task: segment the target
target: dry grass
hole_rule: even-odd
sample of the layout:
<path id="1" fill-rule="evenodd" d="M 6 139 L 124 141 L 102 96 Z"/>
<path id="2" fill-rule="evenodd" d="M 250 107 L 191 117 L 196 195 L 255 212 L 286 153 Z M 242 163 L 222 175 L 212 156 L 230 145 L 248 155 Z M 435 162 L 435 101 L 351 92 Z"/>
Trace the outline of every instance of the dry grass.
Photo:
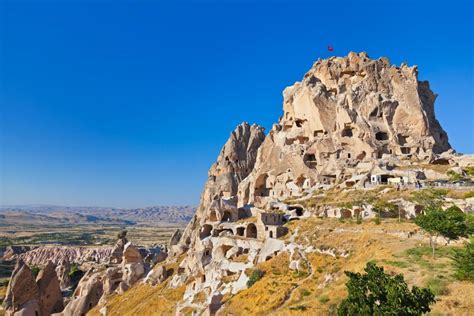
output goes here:
<path id="1" fill-rule="evenodd" d="M 394 234 L 402 232 L 411 232 L 417 228 L 412 222 L 399 223 L 395 220 L 383 220 L 379 226 L 370 221 L 365 221 L 361 224 L 340 221 L 333 219 L 310 218 L 306 220 L 289 222 L 288 226 L 290 230 L 289 236 L 298 229 L 297 242 L 305 246 L 343 249 L 349 252 L 349 257 L 333 257 L 315 252 L 306 255 L 311 267 L 307 273 L 299 273 L 289 270 L 289 257 L 287 253 L 283 253 L 266 262 L 257 265 L 265 274 L 251 287 L 233 295 L 226 295 L 223 300 L 224 305 L 219 314 L 226 315 L 328 315 L 337 310 L 337 306 L 347 294 L 345 285 L 347 278 L 343 272 L 347 270 L 361 272 L 368 261 L 375 261 L 378 265 L 382 265 L 389 274 L 402 273 L 410 286 L 430 286 L 437 294 L 437 303 L 432 307 L 434 315 L 468 315 L 474 308 L 474 287 L 473 283 L 456 281 L 452 277 L 452 269 L 449 257 L 452 247 L 439 247 L 437 259 L 431 259 L 428 246 L 413 238 L 405 239 Z M 121 295 L 114 295 L 108 302 L 108 315 L 173 315 L 176 303 L 183 295 L 184 287 L 177 289 L 168 289 L 166 283 L 155 288 L 142 284 Z M 192 309 L 182 310 L 182 314 L 190 314 Z M 91 314 L 99 315 L 96 307 Z"/>
<path id="2" fill-rule="evenodd" d="M 398 223 L 394 220 L 384 220 L 381 225 L 376 225 L 372 222 L 364 222 L 361 226 L 354 223 L 342 223 L 336 220 L 314 218 L 304 221 L 289 223 L 290 234 L 299 226 L 298 243 L 325 248 L 336 248 L 349 250 L 350 256 L 346 258 L 329 256 L 315 253 L 307 255 L 313 270 L 313 275 L 298 278 L 297 274 L 285 268 L 288 261 L 287 255 L 281 255 L 259 266 L 265 272 L 265 276 L 250 288 L 228 299 L 223 314 L 232 313 L 236 315 L 327 315 L 333 313 L 338 305 L 347 294 L 345 285 L 347 278 L 344 273 L 345 270 L 361 272 L 369 260 L 385 267 L 387 273 L 403 273 L 408 285 L 429 286 L 438 292 L 438 301 L 433 307 L 433 312 L 444 315 L 468 315 L 468 310 L 474 308 L 473 298 L 460 293 L 474 293 L 474 283 L 455 281 L 451 276 L 450 260 L 447 258 L 449 251 L 440 251 L 439 257 L 433 261 L 429 255 L 409 256 L 413 249 L 419 249 L 419 241 L 412 239 L 402 239 L 389 233 L 410 232 L 417 228 L 413 223 L 407 222 Z M 325 275 L 331 275 L 332 279 L 329 283 L 325 284 Z M 281 307 L 282 299 L 292 291 Z M 445 280 L 438 281 L 440 275 L 446 275 Z M 336 234 L 335 229 L 345 229 Z M 277 266 L 276 274 L 271 272 Z"/>

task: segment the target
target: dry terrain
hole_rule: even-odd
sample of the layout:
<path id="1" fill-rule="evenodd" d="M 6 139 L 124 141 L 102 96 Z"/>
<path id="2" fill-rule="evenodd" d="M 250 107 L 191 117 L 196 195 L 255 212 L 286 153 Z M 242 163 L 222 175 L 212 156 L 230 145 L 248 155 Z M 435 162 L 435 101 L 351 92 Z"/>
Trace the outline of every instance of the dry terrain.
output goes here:
<path id="1" fill-rule="evenodd" d="M 250 288 L 242 291 L 235 295 L 226 295 L 223 301 L 225 306 L 218 314 L 249 315 L 316 315 L 332 315 L 336 310 L 337 306 L 346 295 L 345 283 L 348 279 L 344 274 L 344 270 L 361 271 L 369 260 L 383 266 L 388 273 L 402 273 L 409 285 L 429 286 L 437 296 L 437 302 L 432 308 L 431 315 L 468 315 L 474 308 L 474 297 L 468 293 L 474 293 L 474 283 L 456 281 L 452 276 L 453 271 L 449 257 L 455 245 L 440 246 L 435 259 L 431 258 L 430 249 L 424 240 L 406 237 L 406 233 L 415 231 L 418 226 L 408 221 L 399 223 L 395 220 L 382 220 L 380 226 L 369 220 L 357 225 L 355 220 L 320 219 L 311 218 L 306 220 L 294 221 L 289 223 L 290 233 L 283 238 L 308 247 L 312 246 L 322 250 L 335 249 L 348 252 L 348 257 L 316 253 L 308 253 L 306 271 L 295 272 L 289 269 L 289 257 L 287 253 L 280 254 L 274 258 L 257 266 L 264 271 L 265 275 Z M 166 282 L 156 287 L 141 285 L 133 288 L 122 295 L 112 295 L 107 306 L 108 315 L 159 315 L 171 313 L 185 289 L 169 289 Z M 98 316 L 98 307 L 89 314 Z"/>

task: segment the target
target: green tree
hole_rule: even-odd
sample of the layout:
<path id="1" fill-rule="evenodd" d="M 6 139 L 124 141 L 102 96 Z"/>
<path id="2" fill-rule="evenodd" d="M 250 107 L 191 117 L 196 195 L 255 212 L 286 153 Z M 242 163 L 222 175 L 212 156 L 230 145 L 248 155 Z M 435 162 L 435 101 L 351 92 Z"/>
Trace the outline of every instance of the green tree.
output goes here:
<path id="1" fill-rule="evenodd" d="M 401 274 L 393 276 L 387 275 L 382 268 L 373 263 L 369 262 L 366 266 L 364 274 L 345 271 L 350 280 L 346 284 L 348 292 L 348 297 L 342 301 L 338 309 L 338 315 L 342 316 L 351 315 L 420 315 L 424 313 L 430 312 L 430 305 L 435 302 L 435 295 L 427 288 L 419 288 L 414 285 L 410 291 Z"/>
<path id="2" fill-rule="evenodd" d="M 447 173 L 448 176 L 450 181 L 457 181 L 462 179 L 463 178 L 462 175 L 452 170 L 449 170 Z"/>
<path id="3" fill-rule="evenodd" d="M 464 248 L 454 250 L 454 255 L 452 256 L 453 264 L 455 269 L 455 273 L 454 275 L 457 279 L 462 280 L 474 281 L 474 237 L 471 236 L 470 242 L 467 242 Z"/>
<path id="4" fill-rule="evenodd" d="M 412 201 L 417 204 L 421 205 L 425 209 L 437 209 L 442 207 L 444 201 L 444 197 L 446 196 L 448 192 L 447 190 L 439 189 L 428 188 L 428 189 L 419 190 L 412 193 Z"/>
<path id="5" fill-rule="evenodd" d="M 429 209 L 425 211 L 425 214 L 417 216 L 415 220 L 415 223 L 428 233 L 430 234 L 430 244 L 432 248 L 432 254 L 434 259 L 437 237 L 442 236 L 448 239 L 455 240 L 461 237 L 467 236 L 469 229 L 466 220 L 466 216 L 457 206 L 453 206 L 443 211 L 441 208 Z"/>

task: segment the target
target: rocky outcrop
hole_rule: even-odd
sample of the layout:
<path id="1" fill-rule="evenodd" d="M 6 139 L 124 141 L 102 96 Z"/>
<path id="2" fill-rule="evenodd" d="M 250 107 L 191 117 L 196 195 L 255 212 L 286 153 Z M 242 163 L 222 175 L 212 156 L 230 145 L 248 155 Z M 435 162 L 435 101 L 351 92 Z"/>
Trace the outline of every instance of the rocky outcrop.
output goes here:
<path id="1" fill-rule="evenodd" d="M 54 313 L 62 311 L 63 307 L 63 301 L 60 290 L 59 283 L 53 264 L 50 262 L 38 274 L 36 281 L 31 270 L 22 260 L 18 260 L 17 264 L 14 270 L 7 290 L 7 294 L 3 304 L 6 311 L 7 315 L 50 315 Z"/>
<path id="2" fill-rule="evenodd" d="M 71 265 L 68 259 L 64 258 L 55 269 L 57 274 L 60 286 L 61 289 L 65 289 L 69 287 L 71 284 L 71 279 L 69 274 L 71 270 Z"/>
<path id="3" fill-rule="evenodd" d="M 112 263 L 119 263 L 121 262 L 124 248 L 128 241 L 126 237 L 127 231 L 123 231 L 118 234 L 118 239 L 113 248 L 110 257 L 109 262 Z"/>
<path id="4" fill-rule="evenodd" d="M 434 116 L 435 97 L 427 82 L 421 82 L 417 80 L 418 71 L 416 66 L 411 67 L 404 65 L 398 67 L 391 65 L 387 58 L 371 59 L 364 53 L 351 53 L 345 57 L 333 57 L 326 60 L 318 60 L 306 74 L 303 80 L 284 90 L 284 112 L 279 122 L 275 124 L 261 147 L 253 171 L 239 186 L 239 207 L 248 204 L 267 206 L 269 202 L 300 196 L 314 187 L 347 181 L 347 185 L 363 184 L 368 181 L 367 175 L 382 165 L 382 172 L 386 171 L 385 165 L 390 159 L 429 162 L 438 155 L 451 149 L 447 135 Z"/>
<path id="5" fill-rule="evenodd" d="M 168 249 L 169 249 L 173 246 L 179 243 L 180 240 L 182 236 L 181 230 L 180 229 L 176 229 L 170 238 L 168 245 Z"/>
<path id="6" fill-rule="evenodd" d="M 64 246 L 41 246 L 31 250 L 11 257 L 14 259 L 20 259 L 29 265 L 33 265 L 43 267 L 49 262 L 51 262 L 56 266 L 65 260 L 67 260 L 71 263 L 81 264 L 85 262 L 106 263 L 109 259 L 112 249 L 111 247 L 86 247 Z"/>
<path id="7" fill-rule="evenodd" d="M 246 178 L 253 168 L 257 156 L 257 152 L 265 137 L 263 128 L 257 125 L 250 125 L 244 122 L 235 129 L 221 151 L 215 164 L 213 164 L 208 173 L 208 179 L 201 197 L 200 205 L 194 217 L 186 228 L 182 236 L 178 245 L 172 246 L 171 253 L 177 255 L 182 252 L 191 247 L 193 251 L 189 253 L 183 265 L 188 274 L 199 273 L 203 273 L 202 253 L 206 251 L 206 247 L 202 240 L 203 234 L 210 233 L 209 226 L 205 226 L 207 222 L 218 222 L 224 218 L 229 211 L 237 213 L 236 202 L 236 198 L 239 182 Z"/>
<path id="8" fill-rule="evenodd" d="M 7 290 L 6 296 L 3 305 L 7 315 L 36 315 L 34 314 L 40 315 L 41 308 L 40 307 L 40 293 L 33 275 L 30 269 L 22 260 L 18 260 L 18 261 L 12 274 Z"/>
<path id="9" fill-rule="evenodd" d="M 121 289 L 127 289 L 136 282 L 144 275 L 145 271 L 144 262 L 142 257 L 140 253 L 137 248 L 132 245 L 131 243 L 127 243 L 124 248 L 122 266 L 123 275 L 122 280 Z"/>
<path id="10" fill-rule="evenodd" d="M 28 246 L 7 246 L 3 254 L 3 259 L 6 260 L 14 260 L 19 255 L 28 251 L 32 249 L 32 247 Z"/>
<path id="11" fill-rule="evenodd" d="M 149 272 L 145 279 L 146 282 L 152 285 L 155 285 L 160 284 L 167 279 L 169 275 L 169 271 L 165 267 L 161 265 L 157 265 Z"/>
<path id="12" fill-rule="evenodd" d="M 69 316 L 84 315 L 92 308 L 97 305 L 104 292 L 103 290 L 103 286 L 102 274 L 90 269 L 84 276 L 79 283 L 73 295 L 73 298 L 65 308 L 62 315 Z"/>
<path id="13" fill-rule="evenodd" d="M 53 313 L 57 313 L 62 311 L 64 307 L 63 304 L 63 299 L 61 294 L 60 285 L 55 269 L 54 265 L 50 261 L 39 273 L 37 279 L 38 290 L 39 288 L 41 315 L 49 315 Z"/>
<path id="14" fill-rule="evenodd" d="M 73 294 L 72 299 L 63 311 L 63 315 L 81 315 L 86 313 L 101 301 L 105 302 L 108 295 L 114 293 L 122 293 L 127 290 L 144 276 L 146 267 L 141 253 L 131 242 L 127 242 L 121 251 L 121 258 L 118 260 L 108 260 L 108 265 L 98 265 L 90 269 L 82 278 Z M 116 245 L 121 245 L 126 239 L 126 233 L 120 233 Z M 117 259 L 117 255 L 119 247 L 114 247 L 117 251 L 113 252 L 110 259 Z"/>
<path id="15" fill-rule="evenodd" d="M 260 126 L 243 123 L 234 130 L 210 169 L 197 211 L 180 238 L 173 237 L 169 243 L 170 255 L 169 262 L 186 253 L 169 286 L 176 287 L 186 284 L 186 291 L 177 312 L 187 307 L 209 312 L 209 305 L 219 309 L 221 296 L 244 289 L 247 278 L 244 271 L 255 264 L 269 259 L 282 251 L 288 251 L 292 256 L 296 246 L 276 239 L 287 232 L 283 225 L 286 221 L 314 215 L 301 205 L 284 203 L 284 201 L 313 196 L 316 190 L 338 186 L 342 188 L 364 188 L 367 184 L 385 182 L 390 177 L 404 181 L 406 174 L 394 170 L 394 166 L 427 163 L 453 156 L 447 135 L 435 118 L 434 109 L 435 96 L 428 83 L 418 81 L 417 66 L 392 66 L 386 58 L 370 59 L 366 53 L 351 53 L 345 57 L 334 57 L 316 62 L 303 79 L 283 91 L 283 114 L 266 137 Z M 335 216 L 353 216 L 363 211 L 362 217 L 371 217 L 371 209 L 339 209 L 323 210 Z M 148 274 L 147 281 L 153 284 L 163 282 L 165 269 L 159 265 Z M 197 293 L 205 293 L 205 302 L 200 306 L 193 303 Z M 414 172 L 409 181 L 418 180 L 422 175 Z M 236 281 L 224 283 L 220 280 L 230 276 Z M 296 270 L 303 256 L 292 263 Z M 416 210 L 414 205 L 409 215 L 414 216 Z"/>

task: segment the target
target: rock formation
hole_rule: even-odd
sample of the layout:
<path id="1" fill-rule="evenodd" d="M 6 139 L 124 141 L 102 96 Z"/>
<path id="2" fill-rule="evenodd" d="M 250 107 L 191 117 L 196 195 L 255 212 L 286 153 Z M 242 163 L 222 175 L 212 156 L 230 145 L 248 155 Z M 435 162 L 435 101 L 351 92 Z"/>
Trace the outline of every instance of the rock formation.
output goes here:
<path id="1" fill-rule="evenodd" d="M 219 305 L 219 298 L 228 293 L 235 293 L 244 288 L 248 277 L 243 273 L 257 262 L 266 261 L 282 251 L 288 251 L 293 259 L 292 268 L 298 270 L 305 253 L 276 239 L 286 233 L 285 221 L 311 215 L 302 205 L 287 205 L 284 201 L 310 195 L 317 190 L 332 187 L 363 187 L 371 181 L 381 181 L 394 176 L 393 166 L 418 162 L 428 163 L 441 159 L 450 159 L 452 154 L 447 135 L 435 118 L 434 107 L 435 96 L 428 83 L 417 81 L 417 66 L 392 66 L 386 58 L 372 60 L 364 53 L 351 53 L 346 57 L 334 57 L 316 62 L 301 80 L 283 91 L 283 115 L 266 137 L 262 127 L 243 123 L 234 130 L 212 166 L 196 213 L 180 238 L 175 236 L 170 242 L 170 260 L 187 253 L 169 286 L 176 287 L 186 284 L 186 291 L 177 312 L 186 307 L 203 308 L 212 314 Z M 157 266 L 149 273 L 147 280 L 153 285 L 166 279 L 165 270 Z M 365 216 L 372 214 L 372 210 L 338 210 L 331 210 L 341 217 L 347 212 L 349 217 L 364 211 Z M 192 302 L 197 293 L 206 293 L 206 301 L 200 306 Z M 220 281 L 226 276 L 236 280 L 227 284 Z"/>
<path id="2" fill-rule="evenodd" d="M 354 207 L 332 206 L 315 211 L 304 206 L 305 199 L 316 198 L 326 189 L 349 189 L 390 183 L 389 179 L 398 177 L 398 181 L 413 182 L 430 176 L 429 170 L 415 170 L 408 176 L 403 169 L 397 171 L 395 167 L 429 163 L 452 164 L 455 172 L 463 172 L 462 167 L 472 163 L 472 159 L 453 155 L 447 136 L 434 116 L 435 97 L 427 82 L 418 82 L 416 66 L 392 66 L 386 58 L 372 60 L 364 53 L 351 53 L 346 57 L 334 57 L 316 62 L 303 79 L 284 91 L 283 114 L 279 121 L 265 137 L 263 127 L 242 123 L 233 131 L 209 171 L 198 209 L 184 231 L 177 230 L 170 239 L 167 252 L 144 252 L 128 242 L 125 231 L 120 234 L 114 247 L 105 256 L 97 252 L 89 255 L 108 266 L 94 265 L 81 280 L 70 302 L 63 311 L 63 315 L 82 315 L 98 304 L 102 305 L 111 293 L 123 293 L 146 276 L 145 281 L 154 286 L 166 282 L 170 288 L 185 286 L 184 296 L 177 306 L 177 315 L 189 308 L 213 315 L 221 306 L 223 297 L 234 294 L 247 287 L 248 276 L 246 272 L 258 263 L 268 260 L 283 252 L 288 254 L 290 270 L 308 273 L 308 253 L 345 257 L 349 255 L 347 250 L 310 247 L 295 242 L 296 231 L 284 241 L 278 238 L 289 232 L 284 224 L 291 220 L 315 216 L 369 218 L 376 215 L 371 204 Z M 44 286 L 31 282 L 27 268 L 18 267 L 14 273 L 25 276 L 25 282 L 31 290 L 23 294 L 13 281 L 5 303 L 10 310 L 52 308 L 54 299 L 45 304 L 41 299 Z M 420 212 L 417 204 L 400 199 L 391 202 L 403 210 L 397 216 L 414 217 Z M 67 283 L 65 274 L 67 262 L 75 262 L 72 255 L 59 255 L 56 262 L 69 259 L 56 269 L 62 283 Z M 44 249 L 35 249 L 19 255 L 28 258 L 51 259 L 52 254 L 42 255 Z M 472 209 L 472 202 L 465 199 L 466 209 Z M 53 278 L 44 278 L 48 284 L 56 284 Z M 331 282 L 333 276 L 329 275 L 324 284 Z M 43 273 L 50 275 L 51 267 Z"/>
<path id="3" fill-rule="evenodd" d="M 182 234 L 180 230 L 178 229 L 176 229 L 174 233 L 172 235 L 170 239 L 168 244 L 168 248 L 170 248 L 175 245 L 179 242 L 182 236 Z"/>
<path id="4" fill-rule="evenodd" d="M 70 273 L 71 269 L 71 265 L 68 259 L 64 258 L 55 269 L 57 274 L 61 289 L 65 289 L 69 287 L 71 281 L 69 273 Z"/>
<path id="5" fill-rule="evenodd" d="M 35 315 L 36 312 L 39 315 L 41 309 L 39 304 L 40 300 L 40 295 L 39 290 L 32 273 L 28 266 L 21 260 L 18 261 L 12 274 L 7 290 L 6 296 L 3 305 L 7 315 L 21 314 L 24 315 Z"/>
<path id="6" fill-rule="evenodd" d="M 120 263 L 122 259 L 123 252 L 125 244 L 127 244 L 128 241 L 126 237 L 127 231 L 123 231 L 118 234 L 118 239 L 112 250 L 112 252 L 110 256 L 110 263 Z"/>
<path id="7" fill-rule="evenodd" d="M 45 268 L 40 271 L 37 278 L 37 283 L 40 295 L 40 299 L 41 315 L 49 315 L 53 313 L 57 313 L 62 311 L 64 307 L 63 304 L 63 299 L 61 294 L 60 285 L 55 269 L 54 265 L 49 261 Z"/>
<path id="8" fill-rule="evenodd" d="M 263 206 L 273 201 L 302 195 L 303 191 L 318 185 L 333 184 L 347 180 L 351 185 L 368 180 L 363 175 L 378 167 L 380 162 L 391 157 L 415 161 L 429 161 L 450 148 L 447 135 L 436 119 L 434 113 L 434 95 L 427 82 L 418 82 L 417 77 L 417 66 L 409 67 L 405 64 L 400 67 L 392 66 L 386 58 L 372 60 L 364 53 L 351 53 L 346 57 L 335 57 L 317 61 L 305 75 L 303 80 L 284 90 L 284 112 L 278 124 L 275 124 L 263 144 L 251 175 L 239 185 L 239 205 L 253 204 Z"/>
<path id="9" fill-rule="evenodd" d="M 107 262 L 112 251 L 112 247 L 87 247 L 65 246 L 41 246 L 16 255 L 12 255 L 8 260 L 20 259 L 29 265 L 41 266 L 45 266 L 48 262 L 52 262 L 55 266 L 59 265 L 62 261 L 67 260 L 71 263 L 81 264 L 85 262 L 93 262 L 101 264 Z"/>
<path id="10" fill-rule="evenodd" d="M 128 241 L 122 248 L 121 246 L 123 242 L 127 241 L 125 237 L 126 233 L 119 234 L 115 249 L 111 254 L 108 266 L 99 265 L 90 269 L 82 278 L 72 296 L 72 300 L 67 304 L 63 312 L 65 316 L 69 316 L 81 315 L 86 313 L 100 302 L 106 300 L 107 295 L 114 293 L 122 293 L 127 290 L 144 276 L 146 267 L 142 256 L 139 250 Z M 121 259 L 117 258 L 118 252 L 121 252 Z"/>
<path id="11" fill-rule="evenodd" d="M 60 312 L 63 308 L 63 301 L 58 281 L 53 264 L 51 262 L 47 264 L 45 268 L 40 271 L 36 281 L 31 270 L 22 260 L 18 260 L 14 270 L 7 290 L 7 294 L 3 304 L 6 311 L 7 315 L 50 315 L 53 313 Z"/>

